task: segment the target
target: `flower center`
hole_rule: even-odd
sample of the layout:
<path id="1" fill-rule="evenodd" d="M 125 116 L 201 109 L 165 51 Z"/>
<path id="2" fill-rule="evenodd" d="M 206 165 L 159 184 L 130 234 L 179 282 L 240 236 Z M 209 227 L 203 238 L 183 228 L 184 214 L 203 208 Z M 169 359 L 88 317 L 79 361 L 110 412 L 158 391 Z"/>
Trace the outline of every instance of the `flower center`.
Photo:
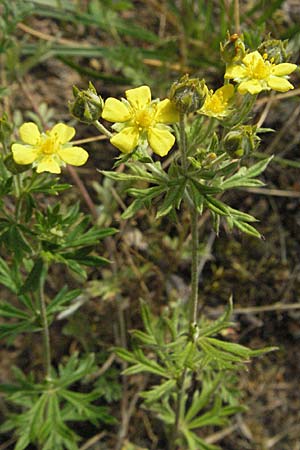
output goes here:
<path id="1" fill-rule="evenodd" d="M 46 136 L 42 142 L 41 141 L 40 150 L 43 154 L 49 155 L 57 152 L 57 144 L 54 138 L 52 137 Z"/>
<path id="2" fill-rule="evenodd" d="M 270 74 L 270 69 L 266 63 L 265 62 L 260 60 L 254 66 L 250 67 L 249 68 L 250 77 L 253 79 L 263 80 L 264 79 L 268 78 L 268 77 Z"/>
<path id="3" fill-rule="evenodd" d="M 224 99 L 223 93 L 220 93 L 213 95 L 207 102 L 206 108 L 210 110 L 214 113 L 220 113 L 224 111 L 227 107 L 228 102 Z"/>
<path id="4" fill-rule="evenodd" d="M 153 122 L 154 116 L 154 112 L 152 109 L 148 108 L 149 109 L 136 110 L 135 113 L 135 122 L 138 127 L 139 128 L 143 129 L 144 128 L 149 128 L 149 127 Z"/>

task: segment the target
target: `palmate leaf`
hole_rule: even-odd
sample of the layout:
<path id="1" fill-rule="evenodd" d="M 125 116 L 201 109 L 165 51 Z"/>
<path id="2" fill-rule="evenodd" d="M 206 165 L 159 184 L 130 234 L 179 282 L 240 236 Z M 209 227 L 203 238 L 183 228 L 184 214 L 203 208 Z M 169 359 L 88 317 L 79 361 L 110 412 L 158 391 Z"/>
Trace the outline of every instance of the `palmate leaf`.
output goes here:
<path id="1" fill-rule="evenodd" d="M 92 404 L 99 396 L 99 392 L 95 390 L 87 393 L 80 392 L 71 390 L 67 387 L 80 380 L 94 370 L 94 356 L 90 355 L 80 360 L 77 354 L 73 354 L 65 366 L 60 366 L 58 375 L 54 370 L 51 381 L 35 384 L 33 379 L 28 378 L 19 370 L 18 380 L 19 384 L 14 389 L 4 386 L 2 390 L 8 393 L 8 397 L 11 402 L 22 407 L 22 411 L 17 414 L 10 414 L 6 422 L 0 426 L 0 432 L 13 431 L 17 438 L 16 449 L 21 450 L 28 448 L 29 444 L 34 444 L 41 448 L 51 450 L 63 450 L 67 449 L 78 450 L 78 442 L 81 438 L 66 424 L 70 422 L 87 420 L 95 424 L 99 422 L 114 423 L 115 419 L 108 413 L 106 407 Z"/>

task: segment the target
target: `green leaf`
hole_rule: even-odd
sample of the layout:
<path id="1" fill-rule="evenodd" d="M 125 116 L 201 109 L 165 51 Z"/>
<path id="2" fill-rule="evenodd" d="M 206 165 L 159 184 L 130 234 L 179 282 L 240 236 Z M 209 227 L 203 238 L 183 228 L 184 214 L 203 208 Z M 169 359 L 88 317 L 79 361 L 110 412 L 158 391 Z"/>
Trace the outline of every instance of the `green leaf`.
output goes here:
<path id="1" fill-rule="evenodd" d="M 173 209 L 176 208 L 178 209 L 182 200 L 182 196 L 183 197 L 186 184 L 186 180 L 184 180 L 180 183 L 178 180 L 178 185 L 173 187 L 168 190 L 166 195 L 161 206 L 158 209 L 156 216 L 157 219 L 166 215 Z"/>
<path id="2" fill-rule="evenodd" d="M 156 343 L 156 341 L 154 337 L 142 331 L 138 330 L 133 330 L 132 332 L 132 336 L 144 344 L 149 345 L 155 345 Z"/>
<path id="3" fill-rule="evenodd" d="M 249 168 L 241 167 L 238 172 L 233 175 L 233 176 L 222 182 L 221 186 L 223 190 L 234 188 L 245 187 L 261 186 L 265 184 L 259 180 L 253 180 L 253 178 L 257 176 L 264 171 L 267 166 L 273 157 L 271 157 L 258 162 Z"/>
<path id="4" fill-rule="evenodd" d="M 18 289 L 16 282 L 16 280 L 13 275 L 9 267 L 5 261 L 5 260 L 0 257 L 0 283 L 7 287 L 8 289 L 14 293 L 17 293 Z"/>
<path id="5" fill-rule="evenodd" d="M 229 341 L 224 341 L 214 338 L 210 337 L 206 337 L 206 341 L 208 342 L 214 346 L 233 354 L 236 355 L 245 360 L 248 360 L 251 355 L 251 350 L 246 347 L 239 344 L 233 343 L 227 342 Z"/>
<path id="6" fill-rule="evenodd" d="M 119 348 L 117 347 L 112 349 L 117 356 L 121 359 L 127 362 L 132 363 L 136 363 L 137 360 L 134 354 L 131 352 L 123 348 Z"/>
<path id="7" fill-rule="evenodd" d="M 215 321 L 213 323 L 206 326 L 205 325 L 199 326 L 199 336 L 208 336 L 215 335 L 220 332 L 220 331 L 229 327 L 233 325 L 232 324 L 229 320 L 231 316 L 233 310 L 232 295 L 229 299 L 228 305 L 225 309 L 224 313 Z"/>
<path id="8" fill-rule="evenodd" d="M 136 364 L 135 365 L 124 370 L 123 373 L 127 375 L 132 374 L 144 372 L 148 373 L 147 372 L 155 374 L 161 376 L 165 378 L 170 378 L 168 371 L 163 367 L 160 365 L 155 361 L 150 359 L 146 356 L 144 354 L 140 349 L 137 349 L 134 354 Z M 120 352 L 119 355 L 120 357 Z"/>
<path id="9" fill-rule="evenodd" d="M 4 302 L 0 302 L 0 316 L 12 318 L 27 319 L 29 319 L 28 313 L 25 312 L 19 309 L 8 303 Z"/>
<path id="10" fill-rule="evenodd" d="M 24 283 L 21 287 L 19 291 L 20 295 L 24 294 L 28 292 L 32 292 L 36 291 L 39 287 L 44 270 L 45 267 L 44 262 L 42 258 L 38 258 L 35 262 L 33 267 L 31 271 L 26 279 Z"/>
<path id="11" fill-rule="evenodd" d="M 207 196 L 205 196 L 205 203 L 208 208 L 216 214 L 225 216 L 230 215 L 228 207 L 222 202 L 218 200 L 213 197 Z"/>
<path id="12" fill-rule="evenodd" d="M 176 380 L 171 379 L 161 383 L 160 385 L 156 386 L 154 386 L 149 390 L 141 393 L 140 396 L 145 399 L 148 404 L 148 402 L 150 403 L 158 400 L 162 398 L 166 394 L 170 395 L 170 393 L 176 386 Z"/>
<path id="13" fill-rule="evenodd" d="M 122 219 L 126 220 L 134 216 L 139 210 L 143 208 L 143 200 L 139 198 L 135 200 L 134 200 L 126 210 L 122 213 L 121 217 Z"/>
<path id="14" fill-rule="evenodd" d="M 78 297 L 82 292 L 80 289 L 76 289 L 68 292 L 68 290 L 67 286 L 64 286 L 55 297 L 51 301 L 47 306 L 47 315 L 60 312 L 64 309 L 65 305 L 70 303 L 70 302 Z"/>
<path id="15" fill-rule="evenodd" d="M 208 444 L 202 439 L 193 432 L 189 430 L 184 427 L 182 430 L 182 432 L 187 442 L 189 450 L 220 450 L 220 447 L 210 444 Z"/>
<path id="16" fill-rule="evenodd" d="M 247 223 L 238 220 L 234 220 L 231 218 L 232 219 L 232 223 L 243 232 L 246 234 L 259 238 L 262 238 L 262 235 L 252 226 Z"/>
<path id="17" fill-rule="evenodd" d="M 24 235 L 23 231 L 19 225 L 17 224 L 12 224 L 8 232 L 7 233 L 6 232 L 9 245 L 15 254 L 16 257 L 19 261 L 23 256 L 25 254 L 32 254 L 32 249 L 29 244 Z"/>
<path id="18" fill-rule="evenodd" d="M 223 189 L 221 187 L 204 185 L 193 179 L 191 181 L 194 185 L 201 195 L 213 195 L 222 192 Z"/>
<path id="19" fill-rule="evenodd" d="M 120 181 L 128 181 L 135 182 L 139 181 L 144 182 L 148 182 L 156 184 L 156 179 L 152 175 L 145 171 L 142 175 L 135 175 L 124 173 L 109 171 L 101 171 L 102 174 L 109 178 L 113 180 Z"/>
<path id="20" fill-rule="evenodd" d="M 249 168 L 247 170 L 247 177 L 252 178 L 257 176 L 261 174 L 266 168 L 270 162 L 273 158 L 273 156 L 270 157 L 260 161 Z"/>
<path id="21" fill-rule="evenodd" d="M 203 378 L 202 385 L 201 394 L 199 391 L 195 391 L 192 400 L 191 404 L 185 416 L 185 421 L 188 425 L 199 413 L 211 400 L 213 394 L 219 386 L 224 376 L 223 372 L 220 371 L 213 380 Z"/>

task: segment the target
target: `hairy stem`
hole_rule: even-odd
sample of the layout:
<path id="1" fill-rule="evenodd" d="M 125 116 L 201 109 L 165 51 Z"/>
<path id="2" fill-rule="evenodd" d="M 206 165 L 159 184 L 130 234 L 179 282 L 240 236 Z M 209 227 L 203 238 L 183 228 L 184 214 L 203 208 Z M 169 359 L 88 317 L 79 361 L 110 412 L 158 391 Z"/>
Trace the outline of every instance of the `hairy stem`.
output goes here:
<path id="1" fill-rule="evenodd" d="M 193 205 L 189 205 L 190 212 L 192 244 L 191 282 L 190 314 L 189 317 L 189 330 L 191 330 L 197 321 L 198 309 L 198 238 L 198 213 L 196 207 Z M 185 381 L 187 373 L 187 369 L 185 367 L 178 382 L 176 403 L 175 408 L 175 419 L 173 429 L 171 435 L 170 450 L 176 450 L 177 447 L 176 442 L 179 432 L 180 426 L 180 419 L 182 408 L 182 403 L 184 399 L 185 389 Z M 185 115 L 182 111 L 180 114 L 180 146 L 182 167 L 186 175 L 188 170 L 187 147 L 187 141 L 185 129 Z M 190 333 L 190 339 L 194 339 L 192 333 Z"/>
<path id="2" fill-rule="evenodd" d="M 192 254 L 191 277 L 191 288 L 190 311 L 190 322 L 189 320 L 190 330 L 197 323 L 198 309 L 198 280 L 199 276 L 198 261 L 198 243 L 199 239 L 198 230 L 198 214 L 197 210 L 195 206 L 191 206 L 191 224 L 192 246 Z"/>
<path id="3" fill-rule="evenodd" d="M 180 138 L 180 145 L 181 157 L 182 167 L 185 173 L 187 170 L 188 165 L 187 154 L 187 141 L 185 129 L 185 113 L 181 112 L 180 113 L 180 120 L 179 124 Z"/>
<path id="4" fill-rule="evenodd" d="M 97 120 L 96 119 L 93 123 L 93 124 L 97 129 L 99 131 L 103 134 L 109 138 L 110 138 L 114 135 L 106 128 L 105 129 L 104 125 L 103 125 Z"/>
<path id="5" fill-rule="evenodd" d="M 182 407 L 182 402 L 184 397 L 185 389 L 186 368 L 185 368 L 182 373 L 181 377 L 178 383 L 177 390 L 176 408 L 175 411 L 175 420 L 171 436 L 169 450 L 176 450 L 177 448 L 176 440 L 178 436 L 179 432 L 180 423 L 180 419 Z"/>
<path id="6" fill-rule="evenodd" d="M 51 378 L 51 350 L 50 343 L 49 326 L 47 317 L 46 306 L 44 291 L 44 284 L 45 278 L 43 274 L 40 279 L 39 292 L 39 303 L 41 318 L 42 326 L 43 344 L 44 364 L 45 378 L 49 381 Z"/>

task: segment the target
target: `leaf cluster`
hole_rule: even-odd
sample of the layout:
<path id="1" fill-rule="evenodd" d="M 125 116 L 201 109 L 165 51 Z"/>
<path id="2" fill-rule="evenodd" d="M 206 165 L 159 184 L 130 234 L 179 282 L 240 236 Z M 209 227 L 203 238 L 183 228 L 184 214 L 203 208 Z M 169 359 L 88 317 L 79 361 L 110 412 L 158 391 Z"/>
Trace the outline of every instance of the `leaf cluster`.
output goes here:
<path id="1" fill-rule="evenodd" d="M 206 208 L 211 213 L 216 232 L 219 231 L 220 218 L 224 218 L 231 228 L 236 227 L 245 233 L 260 238 L 260 234 L 250 223 L 257 221 L 254 217 L 244 212 L 234 209 L 219 199 L 220 195 L 230 189 L 262 186 L 263 182 L 255 178 L 265 170 L 272 157 L 264 159 L 249 167 L 241 165 L 239 161 L 228 158 L 227 154 L 223 152 L 207 166 L 207 155 L 205 160 L 200 152 L 200 158 L 189 156 L 190 166 L 188 174 L 174 160 L 170 165 L 169 170 L 165 171 L 159 161 L 144 163 L 128 163 L 129 173 L 124 173 L 109 171 L 101 171 L 104 175 L 113 180 L 121 181 L 129 185 L 126 192 L 135 199 L 122 215 L 123 219 L 131 218 L 143 207 L 148 207 L 156 205 L 156 219 L 169 214 L 173 216 L 180 207 L 183 200 L 188 204 L 194 206 L 201 215 Z"/>
<path id="2" fill-rule="evenodd" d="M 88 421 L 96 425 L 100 422 L 107 424 L 112 424 L 116 421 L 108 412 L 106 407 L 94 403 L 99 397 L 99 390 L 88 392 L 78 392 L 78 387 L 73 391 L 72 385 L 80 383 L 86 377 L 95 371 L 94 356 L 90 355 L 80 359 L 75 352 L 69 359 L 65 365 L 60 364 L 57 372 L 52 370 L 51 378 L 41 383 L 35 382 L 32 376 L 26 377 L 19 369 L 15 369 L 16 384 L 0 384 L 0 391 L 6 393 L 11 403 L 23 411 L 11 414 L 0 428 L 0 432 L 13 432 L 17 438 L 15 450 L 27 449 L 30 443 L 43 446 L 44 450 L 62 450 L 66 449 L 77 450 L 80 436 L 68 426 L 68 422 Z"/>
<path id="3" fill-rule="evenodd" d="M 274 349 L 268 348 L 257 350 L 253 350 L 241 345 L 223 340 L 218 337 L 223 330 L 231 326 L 230 317 L 232 310 L 231 302 L 221 317 L 213 322 L 204 321 L 188 332 L 186 319 L 178 309 L 174 309 L 171 316 L 164 314 L 157 318 L 151 314 L 148 306 L 142 302 L 141 309 L 144 331 L 134 329 L 131 333 L 133 338 L 133 347 L 132 351 L 121 348 L 114 348 L 115 353 L 130 365 L 123 372 L 127 375 L 142 373 L 148 373 L 160 379 L 160 383 L 141 394 L 145 407 L 153 412 L 163 421 L 167 429 L 171 428 L 175 421 L 175 404 L 180 391 L 183 373 L 185 377 L 185 386 L 180 415 L 180 442 L 192 449 L 215 450 L 217 447 L 208 444 L 196 434 L 194 430 L 208 426 L 222 426 L 228 424 L 228 417 L 244 409 L 235 402 L 227 403 L 230 396 L 222 396 L 227 382 L 230 390 L 235 379 L 233 375 L 236 371 L 242 370 L 251 357 L 260 355 Z"/>

